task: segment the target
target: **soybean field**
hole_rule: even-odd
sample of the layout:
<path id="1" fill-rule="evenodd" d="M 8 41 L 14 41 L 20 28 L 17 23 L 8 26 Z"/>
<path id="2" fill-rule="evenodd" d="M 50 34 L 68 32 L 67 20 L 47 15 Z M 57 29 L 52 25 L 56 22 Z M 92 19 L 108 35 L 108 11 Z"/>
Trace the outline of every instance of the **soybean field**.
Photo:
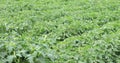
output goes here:
<path id="1" fill-rule="evenodd" d="M 120 0 L 0 0 L 0 63 L 120 63 Z"/>

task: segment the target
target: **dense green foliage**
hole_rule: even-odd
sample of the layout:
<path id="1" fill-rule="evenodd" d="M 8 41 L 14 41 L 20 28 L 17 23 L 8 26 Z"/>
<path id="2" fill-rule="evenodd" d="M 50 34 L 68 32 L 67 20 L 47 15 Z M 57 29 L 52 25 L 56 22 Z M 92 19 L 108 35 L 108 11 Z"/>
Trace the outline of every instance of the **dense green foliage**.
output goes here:
<path id="1" fill-rule="evenodd" d="M 0 63 L 120 63 L 120 0 L 0 0 Z"/>

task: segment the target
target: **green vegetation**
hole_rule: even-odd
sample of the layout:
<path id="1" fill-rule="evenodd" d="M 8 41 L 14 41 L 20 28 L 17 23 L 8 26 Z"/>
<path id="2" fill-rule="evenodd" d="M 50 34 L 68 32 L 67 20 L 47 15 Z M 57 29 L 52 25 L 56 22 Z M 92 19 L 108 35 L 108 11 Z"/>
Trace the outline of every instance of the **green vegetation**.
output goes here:
<path id="1" fill-rule="evenodd" d="M 120 63 L 120 0 L 0 0 L 0 63 Z"/>

